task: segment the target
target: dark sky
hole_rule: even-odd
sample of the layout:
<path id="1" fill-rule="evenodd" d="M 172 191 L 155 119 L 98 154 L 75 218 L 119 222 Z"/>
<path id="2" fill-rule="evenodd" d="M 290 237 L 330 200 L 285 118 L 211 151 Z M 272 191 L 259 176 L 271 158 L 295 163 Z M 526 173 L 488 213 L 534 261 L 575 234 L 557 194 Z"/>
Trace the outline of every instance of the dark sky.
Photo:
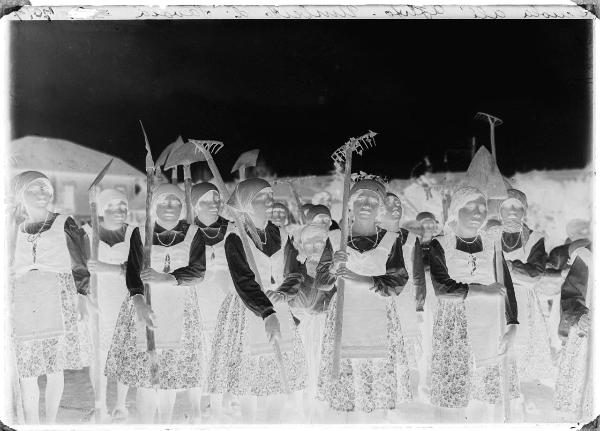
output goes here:
<path id="1" fill-rule="evenodd" d="M 489 112 L 505 120 L 496 133 L 499 167 L 506 174 L 533 169 L 580 168 L 588 163 L 591 125 L 591 21 L 576 20 L 496 21 L 441 20 L 251 21 L 208 20 L 204 21 L 178 21 L 14 22 L 12 36 L 12 91 L 13 137 L 36 134 L 66 139 L 114 154 L 142 170 L 144 162 L 143 142 L 137 119 L 143 119 L 155 156 L 180 133 L 186 138 L 219 139 L 225 143 L 217 162 L 227 173 L 240 152 L 256 147 L 279 175 L 326 173 L 332 168 L 330 153 L 350 137 L 372 130 L 379 132 L 377 147 L 356 161 L 356 168 L 393 178 L 407 178 L 413 166 L 428 154 L 436 170 L 465 170 L 469 152 L 450 154 L 447 167 L 442 160 L 445 149 L 468 149 L 473 135 L 481 145 L 490 143 L 487 124 L 472 120 L 477 111 Z"/>

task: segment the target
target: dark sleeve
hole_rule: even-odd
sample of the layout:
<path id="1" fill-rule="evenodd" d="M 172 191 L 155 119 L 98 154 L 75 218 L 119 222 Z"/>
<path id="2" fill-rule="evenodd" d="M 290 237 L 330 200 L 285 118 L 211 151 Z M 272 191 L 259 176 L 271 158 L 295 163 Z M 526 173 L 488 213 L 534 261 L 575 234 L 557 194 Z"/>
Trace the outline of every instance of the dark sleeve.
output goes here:
<path id="1" fill-rule="evenodd" d="M 290 307 L 295 308 L 308 309 L 312 307 L 316 299 L 318 290 L 313 287 L 314 280 L 310 277 L 306 277 L 299 273 L 288 274 L 282 285 L 276 290 L 284 294 L 286 301 Z"/>
<path id="2" fill-rule="evenodd" d="M 413 284 L 415 287 L 415 291 L 416 311 L 423 311 L 426 295 L 426 285 L 424 264 L 422 251 L 419 239 L 417 237 L 413 251 L 412 262 L 413 260 Z"/>
<path id="3" fill-rule="evenodd" d="M 290 274 L 300 272 L 300 263 L 297 258 L 299 253 L 293 244 L 291 239 L 288 238 L 285 245 L 284 250 L 284 270 L 283 274 L 285 278 Z"/>
<path id="4" fill-rule="evenodd" d="M 206 249 L 203 236 L 199 228 L 192 241 L 190 248 L 189 262 L 188 266 L 179 268 L 170 273 L 176 278 L 178 285 L 189 286 L 197 284 L 203 280 L 206 269 Z"/>
<path id="5" fill-rule="evenodd" d="M 325 247 L 316 270 L 315 287 L 320 290 L 330 291 L 334 287 L 336 279 L 335 275 L 332 275 L 329 271 L 333 262 L 333 248 L 330 239 L 327 239 Z"/>
<path id="6" fill-rule="evenodd" d="M 255 280 L 255 276 L 247 261 L 242 242 L 237 234 L 231 234 L 226 238 L 224 247 L 228 265 L 236 291 L 248 309 L 249 309 L 256 315 L 265 318 L 275 312 L 272 304 L 259 285 Z"/>
<path id="7" fill-rule="evenodd" d="M 131 297 L 137 294 L 144 294 L 144 285 L 141 279 L 140 274 L 143 263 L 143 246 L 140 235 L 139 228 L 135 228 L 132 232 L 130 239 L 130 243 L 126 271 L 126 285 Z"/>
<path id="8" fill-rule="evenodd" d="M 507 324 L 519 324 L 518 319 L 518 312 L 517 303 L 511 276 L 510 271 L 502 253 L 502 258 L 504 277 L 504 285 L 506 289 L 505 310 L 506 316 L 506 320 Z M 494 253 L 494 273 L 496 281 L 498 281 L 498 277 L 496 273 L 496 253 Z"/>
<path id="9" fill-rule="evenodd" d="M 561 307 L 561 317 L 559 327 L 559 334 L 567 337 L 570 327 L 578 323 L 580 317 L 589 311 L 586 305 L 585 297 L 587 290 L 588 268 L 581 258 L 577 257 L 573 262 L 569 271 L 561 287 L 561 297 L 560 301 Z"/>
<path id="10" fill-rule="evenodd" d="M 90 274 L 87 268 L 87 263 L 89 252 L 89 241 L 84 230 L 77 226 L 76 222 L 69 216 L 64 223 L 64 231 L 66 236 L 66 240 L 71 260 L 71 269 L 77 291 L 79 294 L 86 295 L 89 293 L 89 288 Z"/>
<path id="11" fill-rule="evenodd" d="M 535 243 L 531 250 L 526 262 L 524 263 L 519 260 L 512 261 L 513 272 L 530 277 L 540 277 L 544 272 L 548 258 L 545 248 L 545 243 L 544 238 L 542 238 Z"/>
<path id="12" fill-rule="evenodd" d="M 430 273 L 433 286 L 436 296 L 453 296 L 465 298 L 468 292 L 468 284 L 457 281 L 450 278 L 446 264 L 444 250 L 440 243 L 435 239 L 433 239 L 430 244 Z"/>
<path id="13" fill-rule="evenodd" d="M 398 236 L 387 259 L 386 266 L 386 274 L 373 277 L 374 283 L 374 291 L 384 296 L 397 295 L 401 293 L 409 278 L 405 265 L 402 250 L 402 239 Z"/>

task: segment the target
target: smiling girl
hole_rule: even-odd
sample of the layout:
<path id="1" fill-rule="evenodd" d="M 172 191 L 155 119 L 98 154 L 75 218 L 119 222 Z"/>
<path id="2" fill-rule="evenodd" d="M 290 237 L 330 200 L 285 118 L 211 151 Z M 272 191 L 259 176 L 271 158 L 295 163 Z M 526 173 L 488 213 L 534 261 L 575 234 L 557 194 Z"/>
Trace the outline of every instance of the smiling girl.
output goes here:
<path id="1" fill-rule="evenodd" d="M 195 286 L 203 279 L 206 265 L 204 240 L 197 227 L 181 220 L 185 199 L 181 188 L 171 184 L 162 184 L 154 191 L 150 216 L 155 220 L 150 268 L 142 270 L 143 254 L 143 237 L 138 227 L 132 232 L 126 272 L 126 282 L 130 297 L 124 301 L 119 314 L 106 366 L 106 374 L 115 378 L 127 385 L 137 387 L 137 410 L 142 423 L 152 423 L 157 412 L 159 422 L 170 424 L 177 390 L 198 389 L 202 387 L 202 356 L 203 344 L 200 329 L 200 314 Z M 151 363 L 146 344 L 146 326 L 154 331 L 159 370 L 159 388 L 152 387 L 150 368 Z M 147 304 L 144 294 L 144 282 L 151 285 L 151 307 Z"/>
<path id="2" fill-rule="evenodd" d="M 351 222 L 347 252 L 338 251 L 334 253 L 331 245 L 326 247 L 317 270 L 317 286 L 322 289 L 332 289 L 340 277 L 345 278 L 344 313 L 340 374 L 332 381 L 331 374 L 337 295 L 332 298 L 327 315 L 321 353 L 321 363 L 318 384 L 318 397 L 338 412 L 358 412 L 363 420 L 372 421 L 374 416 L 366 417 L 362 414 L 379 410 L 381 415 L 385 416 L 385 411 L 397 409 L 399 405 L 413 399 L 409 382 L 409 371 L 401 325 L 394 297 L 402 291 L 408 279 L 408 274 L 405 267 L 401 239 L 398 234 L 378 227 L 378 220 L 384 204 L 385 190 L 383 184 L 373 179 L 363 179 L 354 184 L 350 193 Z"/>
<path id="3" fill-rule="evenodd" d="M 98 275 L 98 303 L 100 322 L 100 341 L 101 365 L 104 369 L 120 308 L 128 293 L 125 281 L 125 275 L 131 235 L 133 231 L 133 227 L 127 224 L 128 202 L 127 198 L 122 192 L 112 189 L 105 189 L 97 197 L 98 211 L 103 215 L 99 229 L 99 242 L 98 260 L 88 260 L 88 270 Z M 114 420 L 123 420 L 128 416 L 126 401 L 128 386 L 117 380 L 117 402 L 112 414 Z M 107 381 L 103 368 L 101 372 L 102 386 L 99 390 L 101 394 L 101 398 L 106 404 L 106 391 Z M 90 377 L 96 374 L 90 366 Z M 105 403 L 102 407 L 103 412 L 108 411 Z M 88 228 L 88 235 L 91 239 L 92 232 Z"/>
<path id="4" fill-rule="evenodd" d="M 39 424 L 39 397 L 38 376 L 47 376 L 45 399 L 45 423 L 55 423 L 64 386 L 63 369 L 81 369 L 83 365 L 77 322 L 77 312 L 83 317 L 87 316 L 87 296 L 89 289 L 89 273 L 86 266 L 85 234 L 71 217 L 50 211 L 49 207 L 54 191 L 49 179 L 42 173 L 34 171 L 26 171 L 14 178 L 14 189 L 16 200 L 25 211 L 26 219 L 18 227 L 13 265 L 14 278 L 12 311 L 14 339 L 18 372 L 20 379 L 24 408 L 25 419 L 28 424 Z"/>
<path id="5" fill-rule="evenodd" d="M 517 306 L 509 270 L 504 260 L 504 287 L 496 283 L 494 239 L 491 232 L 482 230 L 487 218 L 486 198 L 481 191 L 473 187 L 461 187 L 453 194 L 448 216 L 446 234 L 435 238 L 431 241 L 430 262 L 431 277 L 438 302 L 433 329 L 431 403 L 441 409 L 440 414 L 448 414 L 451 407 L 457 415 L 453 420 L 465 420 L 462 411 L 473 398 L 499 407 L 502 395 L 498 359 L 498 338 L 502 335 L 500 351 L 506 351 L 514 339 L 517 323 Z M 497 301 L 505 301 L 505 328 L 499 326 L 498 318 L 494 316 Z M 515 367 L 510 368 L 511 397 L 519 397 Z M 490 355 L 491 365 L 475 359 L 475 349 L 478 358 Z"/>

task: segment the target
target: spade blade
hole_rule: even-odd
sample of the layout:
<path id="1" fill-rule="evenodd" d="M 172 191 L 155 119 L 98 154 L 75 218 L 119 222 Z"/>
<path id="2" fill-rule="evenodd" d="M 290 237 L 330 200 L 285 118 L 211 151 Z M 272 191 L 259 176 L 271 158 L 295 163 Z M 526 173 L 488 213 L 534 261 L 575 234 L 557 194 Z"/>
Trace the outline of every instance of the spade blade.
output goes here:
<path id="1" fill-rule="evenodd" d="M 244 152 L 240 155 L 234 164 L 231 170 L 231 174 L 238 170 L 242 168 L 248 167 L 252 167 L 256 166 L 257 159 L 259 154 L 259 149 L 255 149 Z"/>

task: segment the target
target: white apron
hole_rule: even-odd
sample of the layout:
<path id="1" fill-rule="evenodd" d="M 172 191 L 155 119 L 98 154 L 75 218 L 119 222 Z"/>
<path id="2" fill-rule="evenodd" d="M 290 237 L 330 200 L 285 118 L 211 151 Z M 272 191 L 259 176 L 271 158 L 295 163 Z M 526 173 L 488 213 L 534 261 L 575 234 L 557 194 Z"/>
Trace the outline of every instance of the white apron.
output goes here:
<path id="1" fill-rule="evenodd" d="M 97 273 L 98 291 L 98 305 L 100 313 L 101 346 L 107 350 L 110 346 L 110 344 L 120 309 L 123 302 L 129 294 L 126 284 L 124 275 L 120 274 L 115 274 Z M 105 263 L 114 264 L 121 264 L 127 261 L 129 252 L 130 240 L 134 227 L 128 224 L 123 242 L 117 243 L 111 247 L 103 241 L 99 241 L 98 260 Z M 87 224 L 84 229 L 92 242 L 92 231 Z"/>
<path id="2" fill-rule="evenodd" d="M 13 299 L 13 327 L 16 340 L 21 342 L 26 341 L 47 339 L 62 335 L 65 331 L 62 309 L 61 288 L 57 281 L 56 274 L 65 273 L 71 273 L 71 260 L 64 230 L 64 224 L 69 216 L 63 215 L 58 215 L 49 229 L 38 237 L 34 259 L 33 244 L 27 240 L 30 235 L 22 231 L 23 225 L 19 225 L 16 241 L 14 265 L 15 277 Z"/>
<path id="3" fill-rule="evenodd" d="M 528 304 L 528 296 L 529 292 L 535 292 L 537 280 L 518 274 L 511 273 L 517 304 L 525 305 Z M 505 259 L 508 261 L 518 260 L 524 263 L 526 263 L 532 248 L 543 236 L 539 232 L 533 231 L 530 235 L 526 244 L 516 249 L 509 252 L 504 252 Z M 525 321 L 517 327 L 516 343 L 527 343 L 529 335 L 529 325 Z M 536 294 L 534 299 L 538 301 Z M 523 315 L 527 315 L 525 312 Z"/>
<path id="4" fill-rule="evenodd" d="M 206 245 L 206 270 L 204 280 L 197 287 L 197 294 L 202 323 L 202 332 L 211 333 L 215 330 L 217 316 L 222 303 L 228 293 L 234 292 L 234 288 L 226 259 L 224 245 L 225 239 L 212 246 Z M 231 226 L 228 223 L 224 238 L 225 238 Z"/>
<path id="5" fill-rule="evenodd" d="M 409 232 L 406 242 L 402 247 L 405 267 L 409 276 L 409 279 L 401 293 L 396 298 L 396 305 L 402 328 L 403 335 L 408 338 L 419 338 L 420 332 L 417 319 L 416 302 L 415 298 L 416 294 L 416 289 L 413 282 L 413 263 L 412 259 L 416 237 L 413 232 Z"/>
<path id="6" fill-rule="evenodd" d="M 503 334 L 506 323 L 505 312 L 505 302 L 502 296 L 486 297 L 468 295 L 465 301 L 468 333 L 470 339 L 476 367 L 492 365 L 498 362 L 499 337 Z M 472 255 L 456 249 L 456 235 L 448 234 L 437 239 L 444 248 L 446 264 L 450 278 L 456 281 L 471 284 L 477 283 L 495 289 L 494 264 L 494 239 L 491 235 L 482 234 L 483 250 Z"/>
<path id="7" fill-rule="evenodd" d="M 358 282 L 345 279 L 342 340 L 341 353 L 341 358 L 387 358 L 389 354 L 387 306 L 388 301 L 393 301 L 393 298 L 382 296 L 373 292 L 371 284 Z M 359 274 L 369 276 L 378 276 L 386 274 L 386 263 L 391 250 L 397 238 L 397 233 L 387 232 L 376 248 L 361 253 L 351 247 L 347 247 L 348 259 L 345 267 Z"/>
<path id="8" fill-rule="evenodd" d="M 154 329 L 155 349 L 183 349 L 182 343 L 184 323 L 184 310 L 189 289 L 194 287 L 159 283 L 155 283 L 151 286 L 151 307 L 155 314 L 155 321 L 156 329 Z M 157 245 L 152 245 L 151 266 L 156 271 L 161 272 L 170 267 L 168 272 L 172 272 L 176 269 L 188 266 L 191 244 L 197 231 L 197 226 L 191 224 L 183 241 L 175 245 L 168 247 Z M 137 346 L 139 350 L 146 351 L 146 327 L 144 323 L 136 319 L 137 339 Z M 142 242 L 145 235 L 141 234 Z"/>
<path id="9" fill-rule="evenodd" d="M 275 253 L 269 257 L 256 247 L 254 243 L 250 238 L 248 241 L 263 284 L 263 291 L 269 290 L 273 290 L 280 286 L 283 281 L 284 251 L 285 242 L 287 238 L 287 234 L 284 229 L 280 228 L 281 240 L 281 248 Z M 273 353 L 273 347 L 267 340 L 263 319 L 246 309 L 247 333 L 246 339 L 249 341 L 250 355 L 254 356 Z M 289 306 L 285 303 L 274 303 L 274 309 L 277 314 L 280 325 L 281 337 L 279 344 L 282 353 L 292 351 L 295 334 L 295 329 L 293 326 L 293 320 Z"/>

